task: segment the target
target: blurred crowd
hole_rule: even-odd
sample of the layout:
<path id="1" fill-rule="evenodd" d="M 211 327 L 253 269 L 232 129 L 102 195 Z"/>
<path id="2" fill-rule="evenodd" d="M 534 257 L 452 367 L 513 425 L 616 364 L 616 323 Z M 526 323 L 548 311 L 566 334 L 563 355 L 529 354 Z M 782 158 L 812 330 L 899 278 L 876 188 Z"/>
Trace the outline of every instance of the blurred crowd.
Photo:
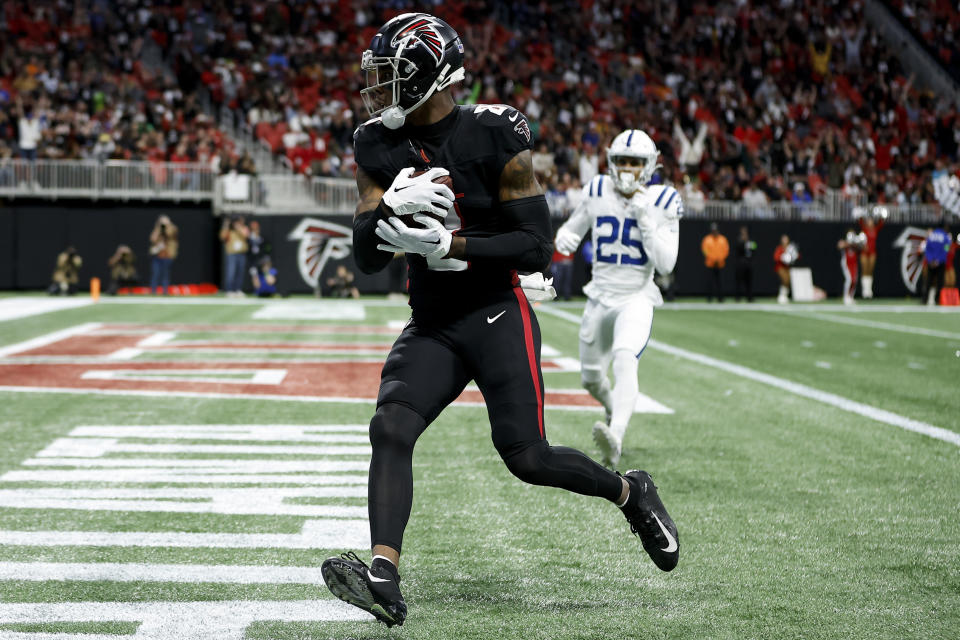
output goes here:
<path id="1" fill-rule="evenodd" d="M 358 95 L 363 78 L 359 70 L 360 54 L 383 21 L 406 10 L 431 10 L 456 28 L 465 41 L 467 78 L 455 91 L 460 102 L 511 103 L 525 111 L 536 139 L 535 168 L 562 210 L 575 204 L 575 191 L 606 165 L 602 150 L 623 127 L 648 130 L 662 151 L 662 177 L 684 187 L 685 200 L 693 210 L 706 199 L 740 200 L 759 206 L 772 200 L 806 201 L 828 188 L 874 201 L 904 204 L 934 201 L 929 177 L 936 164 L 955 170 L 960 127 L 955 109 L 937 96 L 918 92 L 909 73 L 867 23 L 861 0 L 751 1 L 571 0 L 502 3 L 489 0 L 422 3 L 364 0 L 236 0 L 224 2 L 155 0 L 6 1 L 2 7 L 0 48 L 0 155 L 183 160 L 209 163 L 222 172 L 233 168 L 255 173 L 252 160 L 240 158 L 200 105 L 230 111 L 297 171 L 308 175 L 353 177 L 352 132 L 367 117 Z M 947 2 L 919 3 L 895 2 L 917 30 L 943 44 L 943 63 L 951 65 L 957 9 Z M 39 120 L 24 139 L 23 119 Z"/>
<path id="2" fill-rule="evenodd" d="M 960 13 L 956 4 L 946 0 L 888 0 L 888 4 L 899 13 L 900 17 L 922 44 L 926 45 L 929 52 L 946 67 L 955 79 L 960 79 L 960 46 L 958 46 L 957 36 L 960 29 Z"/>

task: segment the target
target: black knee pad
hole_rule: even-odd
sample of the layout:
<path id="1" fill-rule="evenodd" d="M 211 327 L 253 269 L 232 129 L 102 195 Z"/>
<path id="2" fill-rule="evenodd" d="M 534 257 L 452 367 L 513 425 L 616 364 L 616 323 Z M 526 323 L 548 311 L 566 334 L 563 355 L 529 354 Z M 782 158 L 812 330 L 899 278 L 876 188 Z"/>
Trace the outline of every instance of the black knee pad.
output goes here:
<path id="1" fill-rule="evenodd" d="M 370 439 L 372 447 L 396 450 L 412 450 L 416 441 L 426 427 L 425 419 L 406 406 L 394 403 L 387 403 L 379 407 L 370 423 Z"/>
<path id="2" fill-rule="evenodd" d="M 551 448 L 546 440 L 539 440 L 531 443 L 521 448 L 515 448 L 507 453 L 501 451 L 501 456 L 510 472 L 519 479 L 525 482 L 537 485 L 549 484 L 549 472 L 545 463 L 546 459 L 550 457 Z"/>

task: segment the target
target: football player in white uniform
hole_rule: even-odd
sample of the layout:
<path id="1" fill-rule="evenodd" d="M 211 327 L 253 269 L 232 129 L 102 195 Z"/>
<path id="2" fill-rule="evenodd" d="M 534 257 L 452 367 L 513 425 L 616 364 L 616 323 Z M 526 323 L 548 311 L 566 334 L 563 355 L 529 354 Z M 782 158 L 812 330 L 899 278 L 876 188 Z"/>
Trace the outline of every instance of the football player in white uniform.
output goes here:
<path id="1" fill-rule="evenodd" d="M 593 436 L 607 463 L 615 467 L 621 455 L 623 438 L 639 392 L 637 375 L 638 363 L 652 332 L 653 308 L 664 303 L 661 293 L 654 281 L 654 272 L 671 273 L 677 260 L 679 237 L 679 221 L 683 212 L 681 197 L 673 186 L 647 185 L 657 167 L 658 150 L 650 137 L 640 130 L 625 130 L 615 138 L 607 151 L 608 174 L 596 177 L 583 188 L 583 199 L 569 219 L 558 231 L 554 244 L 560 253 L 569 254 L 576 250 L 587 231 L 592 232 L 595 255 L 591 281 L 583 289 L 588 298 L 579 333 L 582 385 L 606 408 L 607 420 L 593 425 Z M 606 372 L 612 363 L 614 384 L 610 386 Z"/>

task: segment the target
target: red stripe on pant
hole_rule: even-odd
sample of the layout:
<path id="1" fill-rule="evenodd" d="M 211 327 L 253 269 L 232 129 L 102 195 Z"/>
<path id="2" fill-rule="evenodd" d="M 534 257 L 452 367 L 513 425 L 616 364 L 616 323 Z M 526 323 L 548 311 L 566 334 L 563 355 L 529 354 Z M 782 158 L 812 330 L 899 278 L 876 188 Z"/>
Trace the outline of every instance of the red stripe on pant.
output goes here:
<path id="1" fill-rule="evenodd" d="M 543 410 L 543 398 L 540 385 L 539 372 L 535 350 L 529 311 L 529 304 L 521 288 L 519 287 L 514 287 L 514 292 L 518 300 L 523 326 L 525 343 L 531 375 L 536 395 L 537 403 L 537 412 L 539 431 L 541 438 L 544 438 Z"/>

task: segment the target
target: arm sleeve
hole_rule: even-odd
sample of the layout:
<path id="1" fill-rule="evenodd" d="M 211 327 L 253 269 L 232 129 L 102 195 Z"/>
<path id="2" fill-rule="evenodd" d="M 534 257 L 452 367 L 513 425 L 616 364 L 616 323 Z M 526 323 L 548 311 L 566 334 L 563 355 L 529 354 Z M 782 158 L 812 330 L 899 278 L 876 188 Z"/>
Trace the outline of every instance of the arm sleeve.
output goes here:
<path id="1" fill-rule="evenodd" d="M 577 206 L 574 211 L 558 232 L 565 231 L 574 234 L 582 240 L 587 231 L 590 227 L 590 218 L 588 212 L 588 206 L 586 197 L 584 197 Z"/>
<path id="2" fill-rule="evenodd" d="M 682 209 L 679 201 L 680 197 L 671 198 L 672 202 L 665 211 L 655 207 L 643 217 L 642 230 L 645 252 L 658 273 L 665 274 L 672 272 L 676 264 L 679 247 L 679 225 Z"/>
<path id="3" fill-rule="evenodd" d="M 665 220 L 655 227 L 649 235 L 645 237 L 644 247 L 657 272 L 664 274 L 672 272 L 676 264 L 679 246 L 679 219 Z"/>
<path id="4" fill-rule="evenodd" d="M 395 254 L 377 249 L 377 244 L 381 243 L 381 239 L 375 233 L 378 220 L 389 218 L 389 213 L 381 202 L 375 210 L 361 213 L 355 216 L 353 222 L 353 247 L 355 260 L 358 267 L 363 273 L 370 274 L 380 271 L 388 265 Z"/>
<path id="5" fill-rule="evenodd" d="M 501 211 L 505 224 L 514 230 L 485 238 L 465 237 L 464 260 L 500 265 L 525 272 L 541 271 L 549 266 L 552 256 L 551 228 L 548 207 L 544 195 L 538 195 L 501 203 Z"/>

